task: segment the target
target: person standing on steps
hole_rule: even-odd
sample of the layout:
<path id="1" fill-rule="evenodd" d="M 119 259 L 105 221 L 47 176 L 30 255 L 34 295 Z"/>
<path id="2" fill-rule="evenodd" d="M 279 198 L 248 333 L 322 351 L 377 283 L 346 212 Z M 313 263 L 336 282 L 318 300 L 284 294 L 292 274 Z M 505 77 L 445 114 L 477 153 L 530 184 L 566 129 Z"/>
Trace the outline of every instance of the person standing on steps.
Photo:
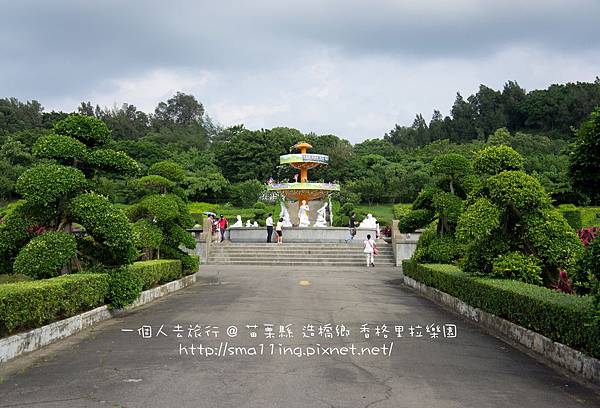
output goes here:
<path id="1" fill-rule="evenodd" d="M 278 244 L 282 244 L 283 242 L 283 218 L 279 218 L 279 220 L 276 225 L 277 242 Z"/>
<path id="2" fill-rule="evenodd" d="M 269 213 L 266 219 L 267 237 L 267 243 L 271 243 L 272 236 L 273 232 L 273 220 L 272 215 L 273 214 Z"/>
<path id="3" fill-rule="evenodd" d="M 374 255 L 376 251 L 376 245 L 374 240 L 372 239 L 370 234 L 367 234 L 367 238 L 364 242 L 364 248 L 363 252 L 365 253 L 366 257 L 367 267 L 373 267 L 375 266 L 374 261 Z"/>
<path id="4" fill-rule="evenodd" d="M 220 242 L 223 242 L 224 240 L 225 232 L 228 226 L 228 222 L 226 218 L 221 213 L 220 218 L 218 221 L 218 224 L 220 232 L 221 238 Z"/>
<path id="5" fill-rule="evenodd" d="M 349 220 L 349 235 L 344 242 L 349 243 L 347 242 L 353 240 L 355 235 L 356 235 L 356 223 L 355 225 L 356 214 L 357 213 L 353 212 L 352 213 Z"/>

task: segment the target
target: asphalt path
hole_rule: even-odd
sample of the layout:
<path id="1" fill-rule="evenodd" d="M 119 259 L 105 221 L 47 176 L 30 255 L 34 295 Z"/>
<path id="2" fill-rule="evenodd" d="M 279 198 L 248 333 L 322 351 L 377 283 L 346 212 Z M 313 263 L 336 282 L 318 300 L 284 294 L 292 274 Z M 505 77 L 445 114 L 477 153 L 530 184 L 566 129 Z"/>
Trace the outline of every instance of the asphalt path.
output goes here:
<path id="1" fill-rule="evenodd" d="M 0 366 L 0 407 L 354 407 L 600 407 L 600 397 L 595 393 L 481 330 L 475 325 L 447 311 L 399 284 L 398 268 L 298 268 L 202 266 L 203 281 L 144 307 L 128 312 L 42 350 Z"/>

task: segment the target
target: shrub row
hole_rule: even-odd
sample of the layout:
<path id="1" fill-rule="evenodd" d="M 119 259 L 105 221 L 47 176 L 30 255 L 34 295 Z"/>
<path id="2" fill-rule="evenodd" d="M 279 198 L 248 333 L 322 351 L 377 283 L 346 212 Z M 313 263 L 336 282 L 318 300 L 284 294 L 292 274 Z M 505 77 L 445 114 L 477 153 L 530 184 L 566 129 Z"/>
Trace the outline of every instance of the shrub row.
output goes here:
<path id="1" fill-rule="evenodd" d="M 182 276 L 182 264 L 180 260 L 166 259 L 164 260 L 155 260 L 135 262 L 135 263 L 129 266 L 129 270 L 138 275 L 142 282 L 142 289 L 144 290 L 149 289 L 159 284 L 169 282 L 177 279 Z"/>
<path id="2" fill-rule="evenodd" d="M 45 280 L 21 282 L 0 285 L 0 336 L 7 335 L 15 331 L 37 327 L 53 321 L 69 317 L 86 310 L 102 305 L 109 291 L 109 280 L 107 274 L 72 274 Z"/>
<path id="3" fill-rule="evenodd" d="M 107 273 L 86 273 L 65 275 L 51 279 L 0 284 L 0 337 L 8 335 L 17 331 L 35 328 L 54 321 L 70 317 L 79 313 L 107 303 L 113 309 L 122 308 L 136 300 L 141 291 L 179 278 L 185 273 L 180 260 L 169 259 L 138 262 L 126 267 L 111 270 Z M 196 264 L 194 272 L 199 268 L 196 262 L 199 258 L 189 256 L 191 262 Z"/>
<path id="4" fill-rule="evenodd" d="M 600 357 L 600 320 L 595 315 L 595 307 L 591 296 L 579 296 L 569 295 L 546 288 L 516 281 L 486 278 L 469 275 L 453 265 L 431 264 L 418 264 L 410 260 L 403 263 L 404 274 L 422 283 L 440 290 L 458 298 L 471 306 L 476 307 L 541 334 L 553 340 L 587 353 L 596 358 Z"/>

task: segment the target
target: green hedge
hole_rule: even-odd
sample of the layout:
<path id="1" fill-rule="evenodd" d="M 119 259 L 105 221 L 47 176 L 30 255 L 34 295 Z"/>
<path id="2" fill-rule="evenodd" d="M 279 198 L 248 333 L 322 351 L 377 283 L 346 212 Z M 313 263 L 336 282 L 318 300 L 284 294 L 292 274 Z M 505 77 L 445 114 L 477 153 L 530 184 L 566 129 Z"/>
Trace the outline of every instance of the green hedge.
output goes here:
<path id="1" fill-rule="evenodd" d="M 164 259 L 166 260 L 153 260 L 136 262 L 129 266 L 129 269 L 134 273 L 139 276 L 143 284 L 143 290 L 149 289 L 159 284 L 169 282 L 177 279 L 182 276 L 182 264 L 180 260 Z"/>
<path id="2" fill-rule="evenodd" d="M 476 307 L 541 334 L 551 339 L 587 353 L 596 358 L 600 357 L 600 319 L 596 317 L 592 296 L 583 297 L 565 294 L 546 288 L 512 280 L 492 279 L 469 275 L 453 265 L 437 264 L 418 264 L 409 260 L 403 262 L 404 274 L 420 282 L 438 289 L 460 299 L 471 306 Z"/>
<path id="3" fill-rule="evenodd" d="M 71 274 L 45 280 L 13 283 L 0 285 L 0 336 L 8 335 L 16 331 L 38 327 L 56 320 L 63 319 L 104 304 L 104 300 L 109 291 L 109 280 L 107 274 Z"/>

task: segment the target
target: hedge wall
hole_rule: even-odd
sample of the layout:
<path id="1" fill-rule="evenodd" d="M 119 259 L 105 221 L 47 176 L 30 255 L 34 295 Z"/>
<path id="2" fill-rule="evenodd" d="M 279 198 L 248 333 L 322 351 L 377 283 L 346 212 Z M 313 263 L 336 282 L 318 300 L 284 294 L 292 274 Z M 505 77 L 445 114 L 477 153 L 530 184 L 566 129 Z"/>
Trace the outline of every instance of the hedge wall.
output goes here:
<path id="1" fill-rule="evenodd" d="M 180 260 L 164 259 L 166 260 L 153 260 L 136 262 L 128 267 L 131 271 L 139 276 L 143 283 L 143 290 L 149 289 L 159 284 L 169 282 L 178 279 L 183 275 L 182 268 L 182 264 Z"/>
<path id="2" fill-rule="evenodd" d="M 0 336 L 8 335 L 16 331 L 38 327 L 56 320 L 70 317 L 84 311 L 92 309 L 103 304 L 109 290 L 109 280 L 107 274 L 72 274 L 44 280 L 13 283 L 0 285 Z"/>
<path id="3" fill-rule="evenodd" d="M 546 288 L 517 281 L 478 277 L 465 273 L 453 265 L 437 264 L 418 264 L 409 260 L 403 262 L 404 274 L 422 283 L 440 290 L 458 298 L 471 306 L 476 307 L 541 334 L 553 340 L 564 344 L 598 358 L 600 357 L 600 319 L 595 313 L 592 297 L 569 295 Z"/>

